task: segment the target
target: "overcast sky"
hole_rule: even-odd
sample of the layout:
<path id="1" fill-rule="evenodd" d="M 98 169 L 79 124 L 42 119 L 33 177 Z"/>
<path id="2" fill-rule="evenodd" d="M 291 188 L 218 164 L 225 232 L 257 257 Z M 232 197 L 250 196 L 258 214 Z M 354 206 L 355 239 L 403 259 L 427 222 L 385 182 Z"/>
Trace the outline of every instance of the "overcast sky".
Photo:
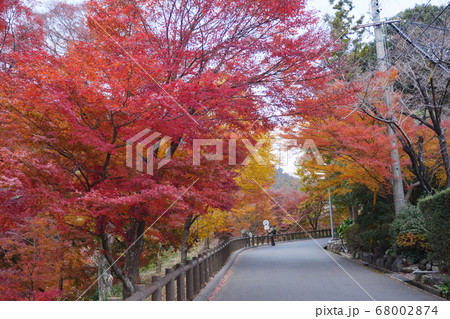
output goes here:
<path id="1" fill-rule="evenodd" d="M 430 0 L 417 0 L 413 1 L 409 0 L 380 0 L 379 3 L 381 9 L 381 18 L 389 18 L 406 9 L 414 7 L 417 4 L 425 4 Z M 353 11 L 354 16 L 358 18 L 363 15 L 365 17 L 364 21 L 367 22 L 369 21 L 370 13 L 370 0 L 353 0 L 355 8 Z M 320 11 L 324 14 L 327 13 L 331 13 L 333 5 L 329 5 L 329 0 L 310 0 L 309 4 L 311 7 Z M 448 3 L 448 0 L 431 0 L 429 4 L 436 5 L 443 5 Z"/>

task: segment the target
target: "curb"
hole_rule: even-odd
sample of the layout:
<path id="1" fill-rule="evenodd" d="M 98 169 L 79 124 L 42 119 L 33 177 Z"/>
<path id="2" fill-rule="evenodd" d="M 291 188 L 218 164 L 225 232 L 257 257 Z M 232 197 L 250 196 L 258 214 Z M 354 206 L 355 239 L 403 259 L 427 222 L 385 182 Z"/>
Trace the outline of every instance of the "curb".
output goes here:
<path id="1" fill-rule="evenodd" d="M 444 300 L 449 300 L 442 297 L 439 290 L 435 288 L 428 286 L 422 284 L 409 279 L 400 275 L 399 273 L 393 272 L 387 269 L 371 264 L 355 258 L 344 255 L 339 252 L 332 250 L 328 250 L 342 257 L 360 264 L 386 274 L 393 278 L 415 287 L 426 291 L 443 299 Z"/>

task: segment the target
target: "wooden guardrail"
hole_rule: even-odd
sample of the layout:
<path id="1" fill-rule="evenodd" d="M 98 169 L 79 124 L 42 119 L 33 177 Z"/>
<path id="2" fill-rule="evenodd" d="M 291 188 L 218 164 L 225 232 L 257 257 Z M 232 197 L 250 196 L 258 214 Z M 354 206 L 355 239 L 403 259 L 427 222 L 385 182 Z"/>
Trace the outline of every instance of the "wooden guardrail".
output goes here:
<path id="1" fill-rule="evenodd" d="M 194 298 L 206 284 L 225 264 L 233 252 L 239 249 L 247 247 L 262 245 L 270 243 L 270 235 L 235 238 L 213 249 L 208 250 L 202 253 L 190 260 L 184 265 L 178 263 L 174 268 L 165 269 L 165 276 L 153 276 L 151 285 L 141 284 L 137 286 L 137 290 L 133 295 L 126 299 L 128 301 L 140 301 L 149 299 L 155 301 L 178 301 L 193 300 Z M 322 238 L 331 236 L 331 229 L 304 232 L 286 233 L 273 235 L 277 241 L 287 241 L 310 238 Z"/>

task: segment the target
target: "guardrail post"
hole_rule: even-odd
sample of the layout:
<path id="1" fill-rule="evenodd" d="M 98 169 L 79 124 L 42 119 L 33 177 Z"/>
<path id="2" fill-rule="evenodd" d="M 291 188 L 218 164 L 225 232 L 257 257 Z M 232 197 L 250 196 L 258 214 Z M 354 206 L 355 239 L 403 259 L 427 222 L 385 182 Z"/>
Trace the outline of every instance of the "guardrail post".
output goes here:
<path id="1" fill-rule="evenodd" d="M 159 285 L 158 289 L 152 294 L 152 301 L 161 301 L 162 299 L 162 287 Z M 159 276 L 152 276 L 152 283 L 159 283 L 161 279 L 161 277 Z"/>
<path id="2" fill-rule="evenodd" d="M 136 284 L 135 289 L 135 293 L 137 292 L 141 292 L 141 293 L 145 290 L 146 286 L 146 284 Z M 142 299 L 142 301 L 145 301 L 145 299 Z"/>
<path id="3" fill-rule="evenodd" d="M 205 257 L 203 253 L 202 253 L 198 255 L 199 261 L 199 280 L 200 284 L 199 286 L 199 290 L 204 286 L 205 280 Z"/>
<path id="4" fill-rule="evenodd" d="M 210 267 L 210 253 L 211 252 L 207 251 L 204 253 L 205 263 L 204 261 L 205 268 L 204 266 L 205 272 L 205 284 L 207 283 L 210 277 L 210 272 L 211 274 Z"/>
<path id="5" fill-rule="evenodd" d="M 210 277 L 214 276 L 215 272 L 214 261 L 215 254 L 215 250 L 211 250 L 210 253 L 209 263 L 210 269 Z"/>
<path id="6" fill-rule="evenodd" d="M 175 299 L 175 289 L 174 278 L 173 274 L 174 272 L 173 268 L 169 268 L 165 270 L 166 276 L 170 276 L 170 280 L 169 281 L 166 285 L 166 301 L 174 301 Z"/>
<path id="7" fill-rule="evenodd" d="M 192 260 L 187 260 L 186 262 L 188 267 L 189 267 L 186 273 L 186 282 L 187 300 L 189 300 L 190 301 L 194 299 L 194 273 L 193 264 Z"/>
<path id="8" fill-rule="evenodd" d="M 212 270 L 212 274 L 213 276 L 216 272 L 217 266 L 216 267 L 217 253 L 217 249 L 215 249 L 212 251 L 211 264 Z"/>
<path id="9" fill-rule="evenodd" d="M 200 288 L 200 278 L 199 265 L 199 261 L 198 257 L 193 257 L 193 263 L 194 287 L 194 294 L 196 294 L 199 292 Z"/>
<path id="10" fill-rule="evenodd" d="M 178 264 L 175 266 L 177 270 L 180 269 L 180 273 L 178 277 L 176 278 L 177 284 L 177 300 L 180 301 L 185 301 L 185 290 L 186 292 L 185 283 L 185 276 L 184 269 L 183 265 L 179 264 Z"/>

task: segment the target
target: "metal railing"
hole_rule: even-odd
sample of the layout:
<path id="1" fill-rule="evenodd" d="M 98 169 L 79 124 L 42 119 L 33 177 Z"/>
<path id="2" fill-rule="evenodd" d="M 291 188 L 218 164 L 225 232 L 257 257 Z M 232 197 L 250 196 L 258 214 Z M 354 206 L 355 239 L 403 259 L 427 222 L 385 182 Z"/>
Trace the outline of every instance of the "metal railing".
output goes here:
<path id="1" fill-rule="evenodd" d="M 178 301 L 193 300 L 194 298 L 206 284 L 225 264 L 233 252 L 242 248 L 262 245 L 270 243 L 270 235 L 246 237 L 232 239 L 225 243 L 213 249 L 208 250 L 187 261 L 186 265 L 178 264 L 172 268 L 165 269 L 165 276 L 153 276 L 151 285 L 140 284 L 136 286 L 137 290 L 133 295 L 126 299 L 128 301 L 140 301 L 149 299 L 153 301 Z M 331 237 L 331 229 L 305 232 L 284 233 L 273 235 L 277 242 L 288 241 L 301 239 Z"/>

